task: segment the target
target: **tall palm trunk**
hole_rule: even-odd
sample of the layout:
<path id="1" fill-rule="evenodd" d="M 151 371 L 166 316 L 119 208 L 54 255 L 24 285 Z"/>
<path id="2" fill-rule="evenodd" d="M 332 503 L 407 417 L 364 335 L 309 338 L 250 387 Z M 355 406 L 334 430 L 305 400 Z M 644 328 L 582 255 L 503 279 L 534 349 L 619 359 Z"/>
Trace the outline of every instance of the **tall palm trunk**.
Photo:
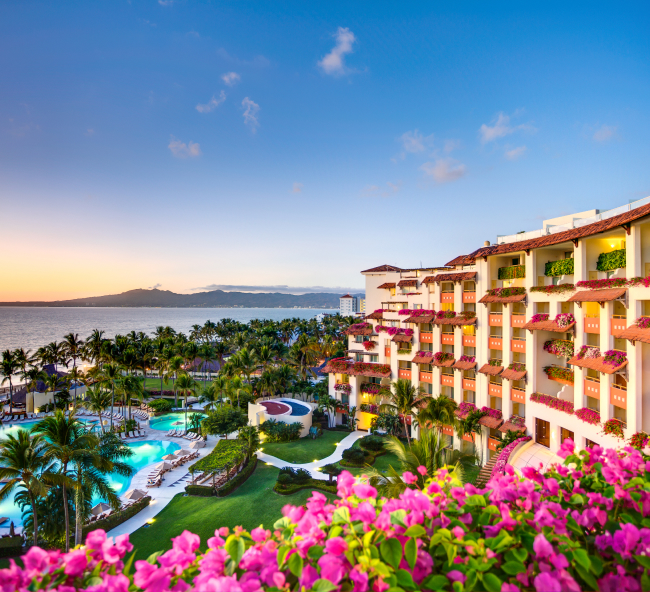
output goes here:
<path id="1" fill-rule="evenodd" d="M 403 421 L 407 438 L 407 440 L 410 448 L 410 446 L 411 442 L 408 428 L 406 418 L 406 413 L 403 413 Z"/>
<path id="2" fill-rule="evenodd" d="M 29 496 L 32 508 L 33 516 L 33 545 L 37 547 L 38 539 L 38 523 L 37 510 L 34 496 L 31 490 L 29 490 Z"/>
<path id="3" fill-rule="evenodd" d="M 64 509 L 65 523 L 65 547 L 66 553 L 69 552 L 69 546 L 70 548 L 69 540 L 70 536 L 69 529 L 69 509 L 67 501 L 67 488 L 64 482 L 62 488 Z M 66 475 L 67 473 L 67 463 L 65 463 L 63 469 L 63 474 Z"/>
<path id="4" fill-rule="evenodd" d="M 114 385 L 112 385 L 111 402 L 111 410 L 110 425 L 111 433 L 113 430 L 113 421 L 114 401 Z"/>
<path id="5" fill-rule="evenodd" d="M 76 490 L 75 495 L 75 546 L 82 544 L 82 514 L 81 510 L 84 502 L 83 493 L 81 486 L 81 470 L 78 468 L 77 477 L 79 486 Z"/>

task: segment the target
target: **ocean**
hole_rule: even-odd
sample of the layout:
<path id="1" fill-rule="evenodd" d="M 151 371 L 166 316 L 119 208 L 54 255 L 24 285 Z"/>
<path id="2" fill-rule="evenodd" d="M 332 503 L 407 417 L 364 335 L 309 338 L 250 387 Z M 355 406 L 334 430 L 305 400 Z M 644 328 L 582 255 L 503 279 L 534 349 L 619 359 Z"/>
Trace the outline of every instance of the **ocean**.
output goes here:
<path id="1" fill-rule="evenodd" d="M 236 308 L 221 309 L 209 308 L 124 308 L 12 307 L 0 307 L 0 351 L 22 347 L 33 351 L 53 341 L 59 341 L 70 332 L 78 333 L 81 339 L 87 338 L 94 329 L 105 330 L 105 337 L 112 337 L 117 334 L 126 334 L 133 330 L 151 335 L 157 326 L 170 326 L 178 332 L 189 333 L 194 324 L 202 325 L 208 320 L 215 323 L 224 318 L 230 318 L 246 323 L 253 319 L 264 319 L 279 320 L 295 317 L 309 319 L 322 312 L 336 314 L 339 309 L 329 310 L 324 309 Z"/>

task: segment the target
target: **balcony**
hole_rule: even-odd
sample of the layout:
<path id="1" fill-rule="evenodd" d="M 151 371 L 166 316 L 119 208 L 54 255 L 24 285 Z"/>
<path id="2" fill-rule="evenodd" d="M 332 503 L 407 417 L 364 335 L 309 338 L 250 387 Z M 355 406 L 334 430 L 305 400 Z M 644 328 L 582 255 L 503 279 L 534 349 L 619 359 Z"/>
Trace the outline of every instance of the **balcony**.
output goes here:
<path id="1" fill-rule="evenodd" d="M 489 348 L 492 349 L 498 350 L 502 350 L 502 338 L 500 337 L 490 337 L 489 340 Z"/>
<path id="2" fill-rule="evenodd" d="M 627 390 L 618 387 L 614 385 L 611 385 L 610 390 L 610 403 L 615 406 L 623 409 L 627 409 Z"/>
<path id="3" fill-rule="evenodd" d="M 525 339 L 515 339 L 513 338 L 511 342 L 511 350 L 512 352 L 516 352 L 525 353 L 526 349 L 526 343 Z"/>
<path id="4" fill-rule="evenodd" d="M 462 345 L 468 347 L 476 347 L 476 336 L 474 335 L 463 335 L 462 338 Z"/>
<path id="5" fill-rule="evenodd" d="M 463 303 L 475 303 L 476 301 L 476 292 L 463 292 Z"/>
<path id="6" fill-rule="evenodd" d="M 590 378 L 585 378 L 584 383 L 584 394 L 593 398 L 600 399 L 600 382 Z"/>
<path id="7" fill-rule="evenodd" d="M 433 333 L 431 332 L 420 332 L 420 342 L 429 343 L 433 343 Z"/>
<path id="8" fill-rule="evenodd" d="M 614 316 L 610 322 L 610 331 L 612 335 L 614 335 L 626 329 L 627 325 L 626 317 L 618 316 Z"/>
<path id="9" fill-rule="evenodd" d="M 493 396 L 497 397 L 502 398 L 502 385 L 500 384 L 490 383 L 488 392 L 489 396 Z"/>
<path id="10" fill-rule="evenodd" d="M 462 438 L 465 441 L 472 443 L 474 442 L 472 435 L 473 434 L 464 434 Z"/>
<path id="11" fill-rule="evenodd" d="M 454 301 L 454 296 L 455 298 L 454 292 L 445 292 L 441 293 L 441 303 L 453 303 Z"/>
<path id="12" fill-rule="evenodd" d="M 500 314 L 491 314 L 493 313 L 489 314 L 489 326 L 495 326 L 502 327 L 503 323 L 503 316 Z"/>
<path id="13" fill-rule="evenodd" d="M 430 372 L 424 372 L 420 371 L 419 374 L 419 380 L 420 382 L 431 383 L 433 382 L 432 373 Z"/>
<path id="14" fill-rule="evenodd" d="M 473 379 L 469 379 L 463 378 L 462 382 L 462 386 L 463 390 L 467 390 L 475 392 L 476 390 L 476 381 Z"/>
<path id="15" fill-rule="evenodd" d="M 454 333 L 442 333 L 441 338 L 441 343 L 444 345 L 454 345 Z"/>
<path id="16" fill-rule="evenodd" d="M 384 354 L 386 357 L 390 357 L 391 355 L 391 347 L 385 347 L 384 350 Z"/>
<path id="17" fill-rule="evenodd" d="M 449 386 L 453 387 L 454 385 L 454 375 L 442 374 L 440 383 L 444 386 Z"/>
<path id="18" fill-rule="evenodd" d="M 525 390 L 515 387 L 511 387 L 511 402 L 521 403 L 525 404 L 526 400 L 525 395 Z"/>
<path id="19" fill-rule="evenodd" d="M 398 369 L 398 378 L 402 379 L 411 380 L 411 370 L 402 369 Z"/>
<path id="20" fill-rule="evenodd" d="M 453 436 L 454 434 L 454 429 L 453 427 L 449 425 L 443 424 L 442 429 L 442 433 L 446 435 Z"/>
<path id="21" fill-rule="evenodd" d="M 514 328 L 518 328 L 523 327 L 526 323 L 526 318 L 525 314 L 514 314 L 512 315 L 511 316 L 511 326 Z"/>
<path id="22" fill-rule="evenodd" d="M 590 317 L 584 316 L 584 331 L 587 333 L 600 334 L 600 317 Z"/>
<path id="23" fill-rule="evenodd" d="M 494 451 L 496 451 L 499 444 L 501 444 L 501 440 L 492 436 L 490 436 L 488 440 L 488 446 L 489 450 Z"/>

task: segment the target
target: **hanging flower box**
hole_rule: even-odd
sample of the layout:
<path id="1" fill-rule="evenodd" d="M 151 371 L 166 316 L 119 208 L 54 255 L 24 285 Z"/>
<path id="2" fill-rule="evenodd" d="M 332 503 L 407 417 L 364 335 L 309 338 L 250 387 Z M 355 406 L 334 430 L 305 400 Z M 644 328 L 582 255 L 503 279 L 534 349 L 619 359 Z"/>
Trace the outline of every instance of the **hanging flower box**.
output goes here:
<path id="1" fill-rule="evenodd" d="M 569 358 L 573 357 L 574 353 L 574 343 L 571 341 L 556 339 L 552 339 L 554 340 L 549 340 L 544 343 L 543 349 L 548 352 L 559 357 L 564 357 Z"/>
<path id="2" fill-rule="evenodd" d="M 375 341 L 374 341 L 368 340 L 370 341 L 365 341 L 364 340 L 363 345 L 366 351 L 370 351 L 374 350 L 377 344 Z"/>
<path id="3" fill-rule="evenodd" d="M 496 288 L 490 289 L 486 291 L 487 295 L 492 296 L 505 297 L 522 295 L 526 293 L 526 289 L 523 287 L 509 287 L 507 288 Z"/>
<path id="4" fill-rule="evenodd" d="M 650 317 L 642 316 L 636 320 L 636 324 L 638 328 L 642 329 L 646 329 L 650 328 Z"/>
<path id="5" fill-rule="evenodd" d="M 623 364 L 627 361 L 627 356 L 626 352 L 615 350 L 609 350 L 604 353 L 603 363 L 612 366 L 617 367 Z"/>
<path id="6" fill-rule="evenodd" d="M 540 313 L 533 315 L 530 322 L 535 323 L 546 321 L 547 321 L 549 317 L 549 313 Z"/>
<path id="7" fill-rule="evenodd" d="M 574 274 L 575 259 L 571 258 L 548 262 L 545 265 L 545 275 L 548 277 L 555 277 Z"/>
<path id="8" fill-rule="evenodd" d="M 359 407 L 360 411 L 371 414 L 378 415 L 379 413 L 379 408 L 378 406 L 374 404 L 370 404 L 362 403 Z"/>
<path id="9" fill-rule="evenodd" d="M 553 366 L 548 366 L 543 368 L 544 371 L 549 379 L 560 383 L 572 386 L 574 385 L 574 372 L 570 369 L 561 367 Z"/>
<path id="10" fill-rule="evenodd" d="M 542 292 L 546 294 L 550 294 L 570 292 L 577 290 L 575 284 L 560 284 L 558 285 L 553 285 L 535 286 L 530 289 L 531 292 Z"/>
<path id="11" fill-rule="evenodd" d="M 606 435 L 611 435 L 619 439 L 624 439 L 624 424 L 619 420 L 614 418 L 607 421 L 603 424 L 603 433 Z"/>
<path id="12" fill-rule="evenodd" d="M 338 383 L 334 386 L 334 390 L 337 391 L 349 394 L 350 392 L 351 394 L 352 387 L 350 384 L 346 383 Z"/>
<path id="13" fill-rule="evenodd" d="M 610 278 L 606 279 L 592 280 L 581 281 L 577 283 L 577 287 L 591 289 L 604 289 L 611 288 L 624 287 L 628 285 L 628 281 L 624 278 Z"/>
<path id="14" fill-rule="evenodd" d="M 374 383 L 365 383 L 361 385 L 360 389 L 360 393 L 374 396 L 378 395 L 389 394 L 391 390 L 387 387 Z"/>
<path id="15" fill-rule="evenodd" d="M 564 400 L 544 394 L 538 393 L 533 393 L 530 397 L 530 401 L 535 402 L 556 410 L 561 411 L 570 415 L 574 415 L 574 405 L 572 402 Z"/>
<path id="16" fill-rule="evenodd" d="M 451 361 L 453 362 L 454 360 L 453 354 L 444 352 L 438 352 L 433 355 L 433 364 L 439 366 L 437 365 L 442 365 Z"/>
<path id="17" fill-rule="evenodd" d="M 463 402 L 458 405 L 458 407 L 455 412 L 456 416 L 460 418 L 465 418 L 470 412 L 475 411 L 477 408 L 475 404 L 468 402 Z"/>
<path id="18" fill-rule="evenodd" d="M 555 323 L 561 328 L 568 328 L 570 325 L 575 324 L 575 316 L 571 313 L 559 313 L 555 319 Z"/>
<path id="19" fill-rule="evenodd" d="M 459 362 L 467 362 L 471 363 L 475 362 L 476 359 L 475 356 L 473 356 L 461 355 Z"/>
<path id="20" fill-rule="evenodd" d="M 648 445 L 649 437 L 645 432 L 637 432 L 630 438 L 629 443 L 631 446 L 639 450 L 643 449 Z"/>
<path id="21" fill-rule="evenodd" d="M 626 267 L 626 248 L 605 253 L 601 253 L 598 258 L 596 267 L 598 271 L 609 271 Z"/>
<path id="22" fill-rule="evenodd" d="M 505 280 L 518 279 L 525 278 L 525 265 L 516 265 L 514 266 L 503 267 L 498 269 L 498 280 Z"/>
<path id="23" fill-rule="evenodd" d="M 600 425 L 600 412 L 587 408 L 582 408 L 574 412 L 578 418 L 586 423 L 593 425 Z"/>
<path id="24" fill-rule="evenodd" d="M 576 358 L 580 360 L 583 359 L 592 359 L 599 358 L 601 354 L 600 355 L 600 350 L 598 347 L 594 346 L 583 345 L 580 350 L 576 356 Z"/>
<path id="25" fill-rule="evenodd" d="M 381 325 L 377 325 L 375 329 L 378 334 L 384 332 L 391 336 L 400 335 L 413 336 L 415 330 L 408 328 L 389 327 Z"/>
<path id="26" fill-rule="evenodd" d="M 492 418 L 497 420 L 502 419 L 503 415 L 501 410 L 493 409 L 489 407 L 485 406 L 481 407 L 481 412 L 485 413 L 488 416 Z"/>

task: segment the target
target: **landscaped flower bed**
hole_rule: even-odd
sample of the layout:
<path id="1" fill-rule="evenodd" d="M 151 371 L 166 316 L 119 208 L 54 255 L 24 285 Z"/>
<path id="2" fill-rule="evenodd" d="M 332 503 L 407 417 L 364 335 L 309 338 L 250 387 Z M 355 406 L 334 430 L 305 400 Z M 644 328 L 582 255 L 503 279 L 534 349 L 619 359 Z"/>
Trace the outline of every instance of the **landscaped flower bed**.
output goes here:
<path id="1" fill-rule="evenodd" d="M 538 393 L 534 393 L 530 395 L 530 401 L 539 403 L 553 409 L 561 411 L 570 415 L 574 415 L 574 405 L 572 402 L 563 400 L 549 395 Z"/>
<path id="2" fill-rule="evenodd" d="M 619 439 L 624 439 L 624 424 L 619 420 L 614 418 L 607 421 L 603 424 L 603 433 L 607 435 L 611 435 Z"/>
<path id="3" fill-rule="evenodd" d="M 555 277 L 565 275 L 572 275 L 574 272 L 574 268 L 575 260 L 571 258 L 554 261 L 545 263 L 545 275 L 549 277 Z"/>
<path id="4" fill-rule="evenodd" d="M 597 265 L 597 271 L 609 271 L 626 267 L 626 249 L 621 249 L 605 253 L 601 253 L 598 258 Z"/>
<path id="5" fill-rule="evenodd" d="M 611 366 L 616 367 L 621 365 L 627 361 L 627 356 L 626 352 L 615 350 L 609 350 L 604 353 L 603 363 Z"/>
<path id="6" fill-rule="evenodd" d="M 343 392 L 348 394 L 351 393 L 352 388 L 350 384 L 346 383 L 337 383 L 334 388 L 335 391 Z"/>
<path id="7" fill-rule="evenodd" d="M 574 342 L 565 340 L 556 339 L 552 339 L 545 342 L 543 348 L 546 351 L 550 353 L 559 357 L 563 357 L 570 358 L 574 356 Z"/>
<path id="8" fill-rule="evenodd" d="M 525 278 L 525 265 L 517 265 L 504 267 L 498 269 L 498 280 L 505 280 L 518 279 Z"/>
<path id="9" fill-rule="evenodd" d="M 583 345 L 576 356 L 576 358 L 580 360 L 583 359 L 592 359 L 599 358 L 601 354 L 600 355 L 600 350 L 598 347 L 594 346 Z"/>
<path id="10" fill-rule="evenodd" d="M 530 292 L 542 292 L 548 294 L 559 293 L 563 293 L 576 290 L 576 286 L 573 284 L 566 283 L 568 284 L 549 285 L 537 286 L 530 287 Z"/>
<path id="11" fill-rule="evenodd" d="M 486 291 L 487 295 L 493 296 L 504 297 L 514 296 L 518 295 L 522 295 L 526 293 L 526 289 L 523 287 L 509 287 L 507 288 L 496 288 L 490 289 Z"/>
<path id="12" fill-rule="evenodd" d="M 572 369 L 554 366 L 548 366 L 543 368 L 549 379 L 570 384 L 574 384 L 574 373 Z"/>
<path id="13" fill-rule="evenodd" d="M 594 425 L 600 425 L 600 412 L 587 408 L 582 408 L 575 411 L 575 415 L 581 420 L 589 424 Z"/>

